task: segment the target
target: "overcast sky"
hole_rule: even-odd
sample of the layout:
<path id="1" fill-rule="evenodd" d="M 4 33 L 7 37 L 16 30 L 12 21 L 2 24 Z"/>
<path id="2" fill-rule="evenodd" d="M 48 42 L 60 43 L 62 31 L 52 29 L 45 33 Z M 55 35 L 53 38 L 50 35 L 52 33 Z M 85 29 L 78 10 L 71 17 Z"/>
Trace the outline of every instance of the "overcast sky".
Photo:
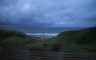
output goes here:
<path id="1" fill-rule="evenodd" d="M 96 26 L 96 0 L 0 0 L 0 23 L 10 23 L 19 24 L 31 26 L 31 25 L 33 26 L 37 25 L 38 26 L 53 27 L 85 27 Z"/>

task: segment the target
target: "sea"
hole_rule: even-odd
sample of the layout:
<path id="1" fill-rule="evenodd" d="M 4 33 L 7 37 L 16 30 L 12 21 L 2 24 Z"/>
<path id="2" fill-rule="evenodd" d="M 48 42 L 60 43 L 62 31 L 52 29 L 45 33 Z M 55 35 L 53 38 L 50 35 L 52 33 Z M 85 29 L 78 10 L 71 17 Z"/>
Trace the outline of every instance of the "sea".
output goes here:
<path id="1" fill-rule="evenodd" d="M 3 29 L 14 30 L 22 32 L 27 35 L 38 36 L 45 36 L 54 37 L 58 35 L 60 33 L 66 31 L 70 31 L 75 30 L 84 29 L 84 27 L 28 27 L 14 26 L 1 26 L 0 24 L 0 29 Z"/>

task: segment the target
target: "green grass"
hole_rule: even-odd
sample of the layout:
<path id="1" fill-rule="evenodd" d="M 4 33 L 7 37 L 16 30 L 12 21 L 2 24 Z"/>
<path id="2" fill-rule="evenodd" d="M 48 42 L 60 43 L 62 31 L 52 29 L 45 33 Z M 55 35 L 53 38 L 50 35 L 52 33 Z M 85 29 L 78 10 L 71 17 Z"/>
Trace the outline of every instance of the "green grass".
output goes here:
<path id="1" fill-rule="evenodd" d="M 96 28 L 91 28 L 87 29 L 81 30 L 72 31 L 68 31 L 61 33 L 58 35 L 58 40 L 56 41 L 60 43 L 63 44 L 64 50 L 64 52 L 96 52 L 96 47 L 95 49 L 96 43 L 95 45 L 96 41 Z"/>
<path id="2" fill-rule="evenodd" d="M 51 47 L 54 42 L 52 40 L 38 41 L 37 42 L 36 38 L 26 35 L 21 32 L 10 30 L 0 30 L 0 47 L 4 48 L 17 49 L 25 49 L 37 51 L 50 51 Z"/>
<path id="3" fill-rule="evenodd" d="M 85 53 L 96 52 L 96 47 L 95 49 L 96 43 L 95 45 L 96 41 L 96 28 L 91 28 L 87 29 L 79 30 L 69 31 L 63 32 L 58 35 L 56 40 L 55 41 L 51 40 L 45 40 L 37 41 L 36 38 L 34 38 L 30 36 L 26 35 L 21 32 L 14 31 L 10 30 L 0 30 L 0 47 L 5 48 L 25 49 L 36 51 L 54 51 L 59 50 L 59 51 L 63 50 L 62 51 L 70 53 L 82 53 L 80 52 Z M 60 46 L 62 49 L 60 50 Z"/>
<path id="4" fill-rule="evenodd" d="M 25 45 L 32 43 L 31 44 L 37 41 L 30 36 L 28 36 L 24 34 L 21 32 L 14 31 L 10 30 L 0 30 L 0 47 L 7 48 L 17 48 L 15 49 L 20 48 L 22 49 Z"/>

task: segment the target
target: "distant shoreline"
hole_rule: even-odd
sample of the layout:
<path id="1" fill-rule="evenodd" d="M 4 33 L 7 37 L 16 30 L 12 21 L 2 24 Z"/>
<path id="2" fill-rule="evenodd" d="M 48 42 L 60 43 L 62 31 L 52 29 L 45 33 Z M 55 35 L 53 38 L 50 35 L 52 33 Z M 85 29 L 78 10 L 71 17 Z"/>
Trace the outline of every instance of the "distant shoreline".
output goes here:
<path id="1" fill-rule="evenodd" d="M 24 34 L 29 35 L 33 37 L 38 37 L 43 39 L 50 38 L 57 37 L 59 33 L 26 33 Z"/>

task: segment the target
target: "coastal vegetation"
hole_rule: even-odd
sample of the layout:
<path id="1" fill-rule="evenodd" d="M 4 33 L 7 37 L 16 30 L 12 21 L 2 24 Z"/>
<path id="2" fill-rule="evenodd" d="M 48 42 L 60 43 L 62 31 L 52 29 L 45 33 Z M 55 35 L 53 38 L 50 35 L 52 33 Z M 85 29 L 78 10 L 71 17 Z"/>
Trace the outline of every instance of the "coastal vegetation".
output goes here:
<path id="1" fill-rule="evenodd" d="M 35 39 L 30 36 L 28 36 L 24 34 L 21 32 L 19 32 L 11 30 L 0 30 L 0 47 L 5 48 L 14 48 L 12 49 L 16 48 L 14 49 L 21 48 L 21 49 L 24 48 L 25 45 L 30 43 L 34 43 L 35 41 Z"/>
<path id="2" fill-rule="evenodd" d="M 76 52 L 81 53 L 81 52 L 85 53 L 88 52 L 88 53 L 92 52 L 96 52 L 96 47 L 95 49 L 96 43 L 95 45 L 96 41 L 96 29 L 94 26 L 93 28 L 83 29 L 81 30 L 67 31 L 60 33 L 58 36 L 48 40 L 49 39 L 45 40 L 35 40 L 37 39 L 33 37 L 25 34 L 24 33 L 10 30 L 0 30 L 0 48 L 16 49 L 24 49 L 34 51 L 59 51 L 74 53 L 78 53 Z M 53 39 L 55 40 L 52 40 Z"/>
<path id="3" fill-rule="evenodd" d="M 96 43 L 96 27 L 93 27 L 91 28 L 79 30 L 69 31 L 63 32 L 58 35 L 58 41 L 56 41 L 62 44 L 63 44 L 64 52 L 74 52 L 72 53 L 77 52 L 84 52 L 82 53 L 90 52 L 88 53 L 92 52 L 96 52 L 96 47 L 95 49 Z"/>

